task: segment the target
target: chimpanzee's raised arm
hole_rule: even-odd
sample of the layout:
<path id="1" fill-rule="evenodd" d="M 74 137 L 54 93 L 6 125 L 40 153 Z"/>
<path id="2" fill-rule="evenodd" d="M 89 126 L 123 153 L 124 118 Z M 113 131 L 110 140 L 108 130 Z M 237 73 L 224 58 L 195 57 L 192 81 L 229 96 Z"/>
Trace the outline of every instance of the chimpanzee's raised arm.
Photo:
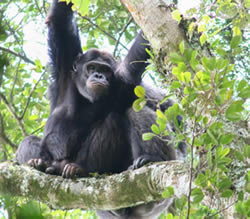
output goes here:
<path id="1" fill-rule="evenodd" d="M 147 53 L 146 48 L 150 50 L 150 46 L 149 43 L 142 35 L 142 31 L 140 31 L 135 39 L 135 40 L 128 53 L 124 60 L 121 64 L 121 68 L 125 68 L 126 70 L 121 74 L 126 74 L 124 75 L 123 75 L 129 82 L 135 84 L 139 84 L 141 80 L 141 76 L 145 69 L 148 64 L 146 61 L 150 58 L 149 54 Z"/>
<path id="2" fill-rule="evenodd" d="M 68 5 L 64 2 L 58 2 L 57 0 L 53 0 L 53 2 L 49 13 L 46 22 L 48 25 L 48 37 L 49 55 L 51 59 L 52 71 L 52 75 L 56 80 L 62 74 L 69 74 L 72 67 L 73 62 L 78 54 L 82 52 L 81 45 L 78 33 L 78 29 L 73 17 L 73 13 L 71 8 L 72 4 L 68 4 Z"/>

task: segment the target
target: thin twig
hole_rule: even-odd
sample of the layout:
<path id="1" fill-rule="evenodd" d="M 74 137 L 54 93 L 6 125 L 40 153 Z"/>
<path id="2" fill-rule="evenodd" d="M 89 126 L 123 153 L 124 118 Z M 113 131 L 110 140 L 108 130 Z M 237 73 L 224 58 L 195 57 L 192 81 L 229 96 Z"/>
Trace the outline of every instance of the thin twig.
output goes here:
<path id="1" fill-rule="evenodd" d="M 216 215 L 221 213 L 222 212 L 226 210 L 232 206 L 237 203 L 238 200 L 235 201 L 231 203 L 231 204 L 224 208 L 218 211 L 212 215 L 208 215 L 208 218 L 212 218 Z"/>
<path id="2" fill-rule="evenodd" d="M 194 159 L 193 154 L 194 144 L 195 136 L 196 120 L 194 122 L 192 133 L 192 138 L 191 149 L 191 153 L 190 170 L 190 176 L 189 185 L 188 202 L 188 206 L 186 218 L 187 219 L 189 218 L 191 206 L 191 196 L 192 188 L 193 172 L 193 165 Z"/>
<path id="3" fill-rule="evenodd" d="M 126 30 L 130 24 L 133 20 L 133 19 L 131 16 L 130 18 L 126 25 L 124 25 L 124 27 L 122 29 L 116 42 L 115 48 L 113 54 L 114 58 L 116 56 L 116 52 L 118 48 L 119 43 L 120 45 L 120 40 L 123 34 Z"/>
<path id="4" fill-rule="evenodd" d="M 34 65 L 36 64 L 31 60 L 23 55 L 17 53 L 11 50 L 4 47 L 0 46 L 0 50 L 2 50 L 18 57 L 24 60 L 24 61 Z"/>
<path id="5" fill-rule="evenodd" d="M 15 18 L 13 18 L 8 20 L 5 20 L 5 24 L 7 25 L 8 29 L 11 33 L 12 35 L 15 39 L 19 45 L 21 50 L 24 55 L 25 53 L 23 47 L 23 41 L 24 43 L 23 39 L 19 39 L 18 35 L 17 37 L 18 31 L 18 25 L 21 29 L 23 26 L 21 25 L 24 19 L 23 17 L 17 25 L 16 23 L 17 28 L 15 29 L 13 29 L 11 23 L 10 25 L 11 21 L 11 20 Z M 16 15 L 16 16 L 20 15 L 18 14 L 21 13 L 23 9 L 20 9 L 19 7 L 19 11 Z"/>
<path id="6" fill-rule="evenodd" d="M 81 18 L 82 18 L 86 20 L 92 25 L 94 26 L 110 38 L 114 40 L 116 43 L 117 41 L 117 39 L 107 32 L 101 28 L 87 17 L 85 16 L 81 16 L 80 14 Z M 128 50 L 127 47 L 120 42 L 119 43 L 124 49 Z"/>
<path id="7" fill-rule="evenodd" d="M 21 130 L 23 135 L 26 136 L 28 135 L 21 121 L 14 110 L 12 108 L 5 96 L 1 93 L 0 94 L 0 98 L 2 99 L 6 106 L 8 110 L 11 114 L 13 117 L 17 122 Z"/>
<path id="8" fill-rule="evenodd" d="M 40 126 L 38 129 L 37 129 L 33 131 L 30 135 L 33 135 L 37 132 L 44 128 L 45 125 Z"/>
<path id="9" fill-rule="evenodd" d="M 26 105 L 24 109 L 22 115 L 21 113 L 20 117 L 18 117 L 20 120 L 23 119 L 24 116 L 27 110 L 28 106 L 30 102 L 31 97 L 37 86 L 45 74 L 46 73 L 46 69 L 41 75 L 37 82 L 35 84 L 31 91 L 27 100 Z"/>
<path id="10" fill-rule="evenodd" d="M 12 87 L 10 94 L 10 100 L 14 99 L 13 98 L 13 94 L 15 86 L 18 76 L 19 67 L 21 62 L 21 59 L 19 59 L 16 70 L 15 75 L 15 77 L 13 82 Z"/>
<path id="11" fill-rule="evenodd" d="M 41 9 L 37 0 L 35 0 L 35 4 L 37 8 L 40 13 L 40 14 L 44 19 L 44 15 Z"/>
<path id="12" fill-rule="evenodd" d="M 0 130 L 1 128 L 0 133 L 0 139 L 5 142 L 5 143 L 9 145 L 13 148 L 16 149 L 17 147 L 17 145 L 15 144 L 6 136 L 4 128 L 4 124 L 3 119 L 1 113 L 0 115 Z"/>
<path id="13" fill-rule="evenodd" d="M 47 14 L 47 12 L 45 4 L 45 0 L 43 0 L 43 4 L 42 7 L 45 14 Z"/>

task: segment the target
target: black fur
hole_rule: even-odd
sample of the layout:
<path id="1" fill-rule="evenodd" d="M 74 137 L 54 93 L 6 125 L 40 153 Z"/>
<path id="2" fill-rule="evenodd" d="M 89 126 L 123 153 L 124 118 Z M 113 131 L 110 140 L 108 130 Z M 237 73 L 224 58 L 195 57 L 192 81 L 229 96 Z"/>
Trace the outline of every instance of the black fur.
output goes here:
<path id="1" fill-rule="evenodd" d="M 133 111 L 132 104 L 135 99 L 134 88 L 141 83 L 141 76 L 147 65 L 146 61 L 149 57 L 145 49 L 150 47 L 148 41 L 143 38 L 140 32 L 136 38 L 125 59 L 120 64 L 108 53 L 95 49 L 82 53 L 77 27 L 74 20 L 70 4 L 60 3 L 54 0 L 47 19 L 48 31 L 49 54 L 51 59 L 52 73 L 53 80 L 49 88 L 49 97 L 51 105 L 50 115 L 46 124 L 44 135 L 42 139 L 32 136 L 25 138 L 21 143 L 16 153 L 16 157 L 20 164 L 28 162 L 33 167 L 51 174 L 60 175 L 66 178 L 82 176 L 88 176 L 90 172 L 107 173 L 118 173 L 131 168 L 137 168 L 151 161 L 161 161 L 177 159 L 186 154 L 185 145 L 176 150 L 165 142 L 157 138 L 144 142 L 142 138 L 142 133 L 151 131 L 151 125 L 155 122 L 156 116 L 155 111 L 156 105 L 150 101 L 139 113 Z M 168 206 L 167 201 L 156 202 L 134 208 L 124 209 L 110 212 L 98 211 L 98 214 L 104 218 L 153 218 L 159 215 L 162 210 Z M 145 86 L 149 98 L 158 100 L 164 97 L 155 90 Z M 171 100 L 164 105 L 165 109 L 173 104 Z"/>

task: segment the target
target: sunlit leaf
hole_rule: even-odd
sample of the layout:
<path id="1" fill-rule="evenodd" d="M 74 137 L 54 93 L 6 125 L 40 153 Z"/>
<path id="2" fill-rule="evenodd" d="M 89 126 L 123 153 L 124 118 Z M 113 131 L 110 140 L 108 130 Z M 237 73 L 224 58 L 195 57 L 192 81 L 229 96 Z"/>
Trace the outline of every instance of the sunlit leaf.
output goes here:
<path id="1" fill-rule="evenodd" d="M 151 140 L 155 135 L 152 133 L 145 133 L 142 135 L 142 139 L 145 141 Z"/>
<path id="2" fill-rule="evenodd" d="M 172 17 L 179 22 L 180 22 L 182 18 L 181 15 L 181 14 L 179 10 L 175 10 L 173 11 L 172 12 Z"/>
<path id="3" fill-rule="evenodd" d="M 134 90 L 135 93 L 137 97 L 142 98 L 145 96 L 145 89 L 141 86 L 136 86 Z"/>
<path id="4" fill-rule="evenodd" d="M 168 186 L 164 191 L 162 195 L 163 198 L 169 198 L 174 195 L 174 188 L 170 186 Z"/>

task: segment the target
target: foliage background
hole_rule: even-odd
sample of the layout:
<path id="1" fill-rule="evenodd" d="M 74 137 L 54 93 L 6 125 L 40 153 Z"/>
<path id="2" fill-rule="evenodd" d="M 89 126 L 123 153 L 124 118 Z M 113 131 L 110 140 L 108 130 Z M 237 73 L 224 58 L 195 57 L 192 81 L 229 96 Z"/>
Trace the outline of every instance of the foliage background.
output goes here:
<path id="1" fill-rule="evenodd" d="M 177 135 L 172 133 L 177 141 L 185 139 L 189 142 L 191 150 L 188 158 L 193 167 L 198 169 L 196 173 L 197 179 L 196 183 L 198 187 L 192 194 L 192 201 L 187 197 L 176 201 L 177 209 L 176 216 L 186 215 L 188 210 L 188 203 L 192 204 L 191 217 L 196 218 L 214 214 L 218 216 L 221 209 L 217 206 L 209 208 L 200 205 L 200 201 L 204 198 L 203 190 L 207 190 L 219 199 L 230 198 L 233 194 L 238 194 L 238 198 L 234 203 L 238 216 L 243 218 L 250 214 L 246 206 L 250 203 L 248 198 L 250 175 L 247 171 L 249 167 L 249 137 L 245 130 L 249 128 L 249 65 L 249 34 L 248 29 L 250 0 L 220 0 L 216 1 L 202 0 L 199 9 L 190 9 L 185 16 L 188 21 L 180 21 L 186 33 L 188 41 L 192 46 L 189 51 L 185 44 L 181 45 L 179 51 L 171 55 L 171 67 L 158 62 L 156 57 L 152 54 L 152 64 L 149 68 L 148 73 L 154 82 L 166 88 L 169 94 L 181 103 L 162 115 L 158 110 L 158 118 L 162 117 L 168 121 L 177 112 L 183 115 L 190 127 L 177 127 L 181 130 Z M 0 163 L 13 157 L 14 153 L 23 137 L 32 134 L 41 136 L 49 111 L 47 96 L 47 89 L 50 78 L 45 56 L 44 49 L 33 49 L 32 45 L 40 43 L 40 48 L 46 48 L 46 26 L 44 22 L 50 4 L 44 0 L 15 0 L 11 1 L 4 0 L 0 1 Z M 119 0 L 91 0 L 86 14 L 86 7 L 80 1 L 76 1 L 76 7 L 81 6 L 77 18 L 81 34 L 83 50 L 95 47 L 100 48 L 104 47 L 113 53 L 118 59 L 124 56 L 138 29 L 130 15 Z M 0 206 L 9 217 L 32 217 L 25 215 L 29 212 L 36 218 L 56 217 L 61 218 L 78 218 L 83 212 L 79 210 L 65 212 L 61 211 L 52 211 L 40 203 L 32 202 L 28 200 L 5 197 L 1 197 Z M 147 140 L 156 135 L 164 138 L 164 123 L 158 122 L 152 128 L 152 133 L 143 136 Z M 222 83 L 211 84 L 212 72 L 219 73 L 223 72 Z M 203 75 L 201 86 L 195 85 L 195 77 L 201 71 Z M 199 167 L 202 158 L 211 171 Z M 87 211 L 83 218 L 89 218 L 96 217 L 93 213 Z M 173 15 L 176 19 L 180 19 L 178 10 L 174 10 Z M 167 196 L 172 194 L 169 187 L 166 191 Z M 185 104 L 185 98 L 194 104 Z M 240 170 L 240 178 L 236 173 L 238 166 Z M 201 105 L 205 103 L 207 107 L 204 111 Z M 244 134 L 238 133 L 241 128 Z M 198 54 L 193 54 L 196 49 Z M 209 94 L 214 98 L 208 98 Z M 169 213 L 168 218 L 173 217 Z"/>

